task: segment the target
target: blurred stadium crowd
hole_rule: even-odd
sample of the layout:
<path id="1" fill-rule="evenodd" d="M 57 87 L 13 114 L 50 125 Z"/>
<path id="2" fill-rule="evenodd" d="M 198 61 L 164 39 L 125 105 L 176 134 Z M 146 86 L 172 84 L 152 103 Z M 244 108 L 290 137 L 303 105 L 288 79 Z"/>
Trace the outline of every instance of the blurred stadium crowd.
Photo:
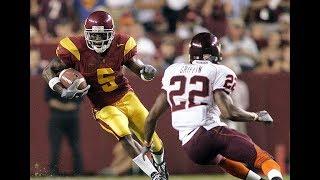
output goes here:
<path id="1" fill-rule="evenodd" d="M 130 34 L 137 42 L 139 55 L 144 62 L 153 65 L 160 70 L 164 70 L 172 63 L 188 61 L 188 43 L 194 34 L 205 31 L 209 31 L 219 37 L 223 45 L 223 63 L 239 74 L 246 71 L 251 71 L 271 73 L 283 72 L 290 72 L 290 0 L 285 0 L 30 0 L 30 41 L 31 45 L 42 43 L 57 43 L 62 37 L 83 34 L 83 22 L 90 13 L 96 10 L 104 10 L 110 12 L 115 21 L 116 31 Z M 30 48 L 30 69 L 31 75 L 38 75 L 50 59 L 42 59 L 39 49 Z"/>

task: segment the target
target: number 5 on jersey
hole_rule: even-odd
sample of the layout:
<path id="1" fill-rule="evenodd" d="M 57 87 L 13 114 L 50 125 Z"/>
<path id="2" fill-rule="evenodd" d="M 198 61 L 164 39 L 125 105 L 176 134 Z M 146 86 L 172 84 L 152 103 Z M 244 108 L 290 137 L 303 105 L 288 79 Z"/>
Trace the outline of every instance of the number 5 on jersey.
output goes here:
<path id="1" fill-rule="evenodd" d="M 114 72 L 111 68 L 99 68 L 101 69 L 97 69 L 97 75 L 98 83 L 101 84 L 102 84 L 102 89 L 106 92 L 110 92 L 118 88 L 118 86 L 115 81 L 115 77 Z"/>

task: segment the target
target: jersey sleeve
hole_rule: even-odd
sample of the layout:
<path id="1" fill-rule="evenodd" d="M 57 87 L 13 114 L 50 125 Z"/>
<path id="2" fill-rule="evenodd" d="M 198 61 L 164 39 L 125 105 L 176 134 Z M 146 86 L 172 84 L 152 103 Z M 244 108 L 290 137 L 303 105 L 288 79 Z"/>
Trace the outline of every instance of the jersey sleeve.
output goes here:
<path id="1" fill-rule="evenodd" d="M 70 68 L 74 68 L 75 66 L 75 62 L 80 60 L 80 54 L 78 49 L 74 42 L 72 41 L 67 37 L 67 38 L 62 39 L 59 43 L 56 49 L 56 54 L 59 59 L 66 64 L 66 66 Z"/>
<path id="2" fill-rule="evenodd" d="M 212 83 L 212 91 L 221 90 L 225 91 L 228 95 L 229 94 L 234 90 L 236 83 L 237 76 L 235 74 L 232 70 L 224 66 L 220 68 L 217 68 L 216 73 L 215 71 Z"/>
<path id="3" fill-rule="evenodd" d="M 135 38 L 129 37 L 127 41 L 125 42 L 124 47 L 124 57 L 123 62 L 124 64 L 128 61 L 134 56 L 137 54 L 137 45 L 135 40 L 133 39 Z"/>
<path id="4" fill-rule="evenodd" d="M 169 73 L 170 68 L 168 67 L 165 71 L 163 75 L 162 79 L 161 83 L 162 81 L 162 85 L 161 89 L 165 91 L 168 91 L 169 87 L 170 84 L 168 83 L 170 83 L 169 78 L 170 71 Z"/>

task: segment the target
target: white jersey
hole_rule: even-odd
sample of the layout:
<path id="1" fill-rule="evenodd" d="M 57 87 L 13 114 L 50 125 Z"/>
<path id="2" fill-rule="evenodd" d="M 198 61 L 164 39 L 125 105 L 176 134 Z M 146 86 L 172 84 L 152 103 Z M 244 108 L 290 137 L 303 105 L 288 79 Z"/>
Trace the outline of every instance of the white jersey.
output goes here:
<path id="1" fill-rule="evenodd" d="M 213 92 L 216 90 L 223 90 L 229 94 L 232 92 L 235 86 L 237 77 L 233 71 L 227 67 L 222 65 L 214 64 L 208 61 L 194 60 L 192 64 L 179 63 L 173 64 L 166 69 L 162 79 L 162 89 L 167 92 L 167 100 L 171 106 L 172 116 L 172 124 L 173 128 L 179 131 L 179 138 L 182 142 L 183 145 L 190 140 L 198 128 L 202 126 L 208 130 L 218 126 L 226 126 L 226 124 L 220 121 L 220 115 L 221 113 L 213 98 Z"/>

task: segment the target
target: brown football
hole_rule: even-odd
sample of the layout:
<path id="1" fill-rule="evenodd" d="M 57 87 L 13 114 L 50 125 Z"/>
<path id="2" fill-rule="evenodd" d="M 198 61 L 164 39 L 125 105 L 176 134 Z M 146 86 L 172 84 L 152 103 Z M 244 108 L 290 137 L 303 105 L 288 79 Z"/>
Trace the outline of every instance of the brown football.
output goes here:
<path id="1" fill-rule="evenodd" d="M 86 81 L 82 74 L 76 70 L 72 68 L 68 68 L 61 71 L 59 75 L 60 82 L 66 87 L 64 88 L 68 88 L 76 79 L 80 79 L 81 82 L 79 86 L 78 87 L 79 90 L 83 89 L 88 86 L 87 85 Z"/>

